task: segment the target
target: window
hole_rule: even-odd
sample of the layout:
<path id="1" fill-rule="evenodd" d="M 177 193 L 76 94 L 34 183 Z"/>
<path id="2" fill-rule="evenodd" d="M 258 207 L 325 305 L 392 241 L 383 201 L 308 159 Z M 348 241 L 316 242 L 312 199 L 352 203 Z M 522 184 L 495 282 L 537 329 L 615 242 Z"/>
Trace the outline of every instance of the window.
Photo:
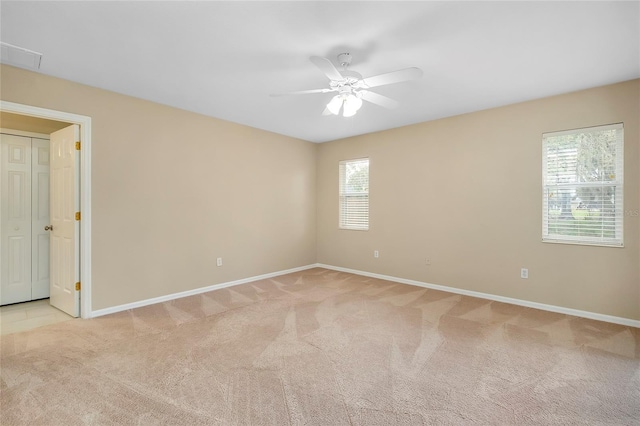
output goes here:
<path id="1" fill-rule="evenodd" d="M 369 158 L 361 159 L 340 161 L 339 166 L 339 228 L 343 229 L 360 230 L 368 230 L 369 226 Z"/>
<path id="2" fill-rule="evenodd" d="M 543 134 L 543 241 L 582 244 L 617 246 L 623 246 L 623 124 L 610 125 L 552 133 Z"/>

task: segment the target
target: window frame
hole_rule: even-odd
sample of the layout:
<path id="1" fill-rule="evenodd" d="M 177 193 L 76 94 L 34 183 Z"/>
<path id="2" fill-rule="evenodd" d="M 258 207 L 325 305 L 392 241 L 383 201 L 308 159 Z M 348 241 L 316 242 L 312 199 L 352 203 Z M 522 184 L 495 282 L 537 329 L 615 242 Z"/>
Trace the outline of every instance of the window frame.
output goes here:
<path id="1" fill-rule="evenodd" d="M 624 123 L 614 123 L 612 124 L 593 126 L 553 132 L 543 133 L 542 138 L 542 242 L 547 243 L 622 248 L 624 247 Z M 546 182 L 547 176 L 547 168 L 549 163 L 548 148 L 548 138 L 581 133 L 602 131 L 616 129 L 619 134 L 616 140 L 615 159 L 615 180 L 603 182 L 582 182 L 550 184 Z M 549 234 L 549 190 L 588 188 L 597 186 L 606 187 L 614 187 L 615 207 L 614 225 L 615 233 L 613 238 L 600 237 L 600 240 L 593 237 Z"/>
<path id="2" fill-rule="evenodd" d="M 370 166 L 371 162 L 369 157 L 361 157 L 352 159 L 344 160 L 339 161 L 338 174 L 338 228 L 341 230 L 368 231 L 370 227 Z M 354 193 L 349 193 L 343 190 L 343 186 L 347 183 L 343 181 L 343 171 L 346 164 L 367 161 L 367 188 L 366 192 Z M 366 225 L 361 225 L 357 223 L 346 222 L 347 216 L 344 212 L 346 197 L 355 196 L 361 196 L 366 195 Z"/>

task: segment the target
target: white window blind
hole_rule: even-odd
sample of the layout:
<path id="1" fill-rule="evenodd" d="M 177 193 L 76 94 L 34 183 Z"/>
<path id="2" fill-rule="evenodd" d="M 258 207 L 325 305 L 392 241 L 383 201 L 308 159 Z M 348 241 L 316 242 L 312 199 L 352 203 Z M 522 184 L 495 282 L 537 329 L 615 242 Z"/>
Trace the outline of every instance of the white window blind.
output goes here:
<path id="1" fill-rule="evenodd" d="M 369 226 L 369 158 L 360 159 L 340 161 L 339 166 L 339 228 L 343 229 L 362 230 L 368 230 Z"/>
<path id="2" fill-rule="evenodd" d="M 623 124 L 615 124 L 567 131 L 543 134 L 543 241 L 581 244 L 623 246 Z"/>

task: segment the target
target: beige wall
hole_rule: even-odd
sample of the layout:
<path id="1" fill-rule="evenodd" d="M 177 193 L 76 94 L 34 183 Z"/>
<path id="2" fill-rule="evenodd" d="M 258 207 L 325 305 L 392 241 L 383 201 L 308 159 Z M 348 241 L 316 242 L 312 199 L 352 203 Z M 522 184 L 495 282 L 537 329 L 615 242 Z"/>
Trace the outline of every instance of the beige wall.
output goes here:
<path id="1" fill-rule="evenodd" d="M 0 111 L 0 119 L 1 127 L 7 129 L 24 131 L 48 135 L 56 131 L 69 126 L 71 124 L 62 122 L 35 117 L 16 114 Z"/>
<path id="2" fill-rule="evenodd" d="M 2 65 L 0 95 L 3 100 L 91 116 L 93 128 L 93 309 L 99 309 L 316 262 L 622 317 L 640 319 L 640 217 L 632 213 L 640 210 L 639 144 L 640 80 L 454 117 L 318 145 Z M 541 133 L 617 122 L 625 122 L 625 210 L 625 249 L 541 244 Z M 337 230 L 338 160 L 367 156 L 371 159 L 371 229 L 367 232 Z M 530 279 L 519 279 L 520 267 L 529 267 Z M 224 257 L 224 267 L 216 268 L 215 257 Z M 380 250 L 380 259 L 373 259 L 373 250 Z"/>
<path id="3" fill-rule="evenodd" d="M 316 258 L 315 178 L 316 144 L 255 129 L 15 68 L 2 66 L 0 94 L 2 100 L 90 116 L 92 120 L 92 269 L 92 303 L 95 310 L 210 285 L 311 264 Z M 215 257 L 222 257 L 225 265 L 216 268 Z"/>
<path id="4" fill-rule="evenodd" d="M 625 126 L 625 210 L 636 213 L 640 208 L 639 96 L 640 80 L 618 84 L 419 124 L 319 145 L 317 166 L 318 262 L 338 266 L 542 303 L 640 320 L 640 217 L 631 213 L 624 218 L 625 248 L 612 248 L 541 243 L 541 134 L 547 132 L 620 122 Z M 338 160 L 370 157 L 370 231 L 338 230 Z M 520 279 L 520 267 L 529 268 L 530 279 Z M 373 258 L 373 250 L 379 250 L 380 258 Z M 431 266 L 426 265 L 425 258 L 431 258 Z"/>

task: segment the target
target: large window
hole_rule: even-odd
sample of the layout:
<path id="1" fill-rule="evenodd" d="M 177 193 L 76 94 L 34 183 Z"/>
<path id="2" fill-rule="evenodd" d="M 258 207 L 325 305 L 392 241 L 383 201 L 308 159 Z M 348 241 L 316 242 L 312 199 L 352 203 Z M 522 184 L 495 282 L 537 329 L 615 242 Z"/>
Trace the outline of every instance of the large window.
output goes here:
<path id="1" fill-rule="evenodd" d="M 343 229 L 362 230 L 368 230 L 369 226 L 369 158 L 361 159 L 340 161 L 339 166 L 339 228 Z"/>
<path id="2" fill-rule="evenodd" d="M 617 246 L 623 246 L 623 124 L 610 125 L 543 134 L 543 241 L 582 244 Z"/>

